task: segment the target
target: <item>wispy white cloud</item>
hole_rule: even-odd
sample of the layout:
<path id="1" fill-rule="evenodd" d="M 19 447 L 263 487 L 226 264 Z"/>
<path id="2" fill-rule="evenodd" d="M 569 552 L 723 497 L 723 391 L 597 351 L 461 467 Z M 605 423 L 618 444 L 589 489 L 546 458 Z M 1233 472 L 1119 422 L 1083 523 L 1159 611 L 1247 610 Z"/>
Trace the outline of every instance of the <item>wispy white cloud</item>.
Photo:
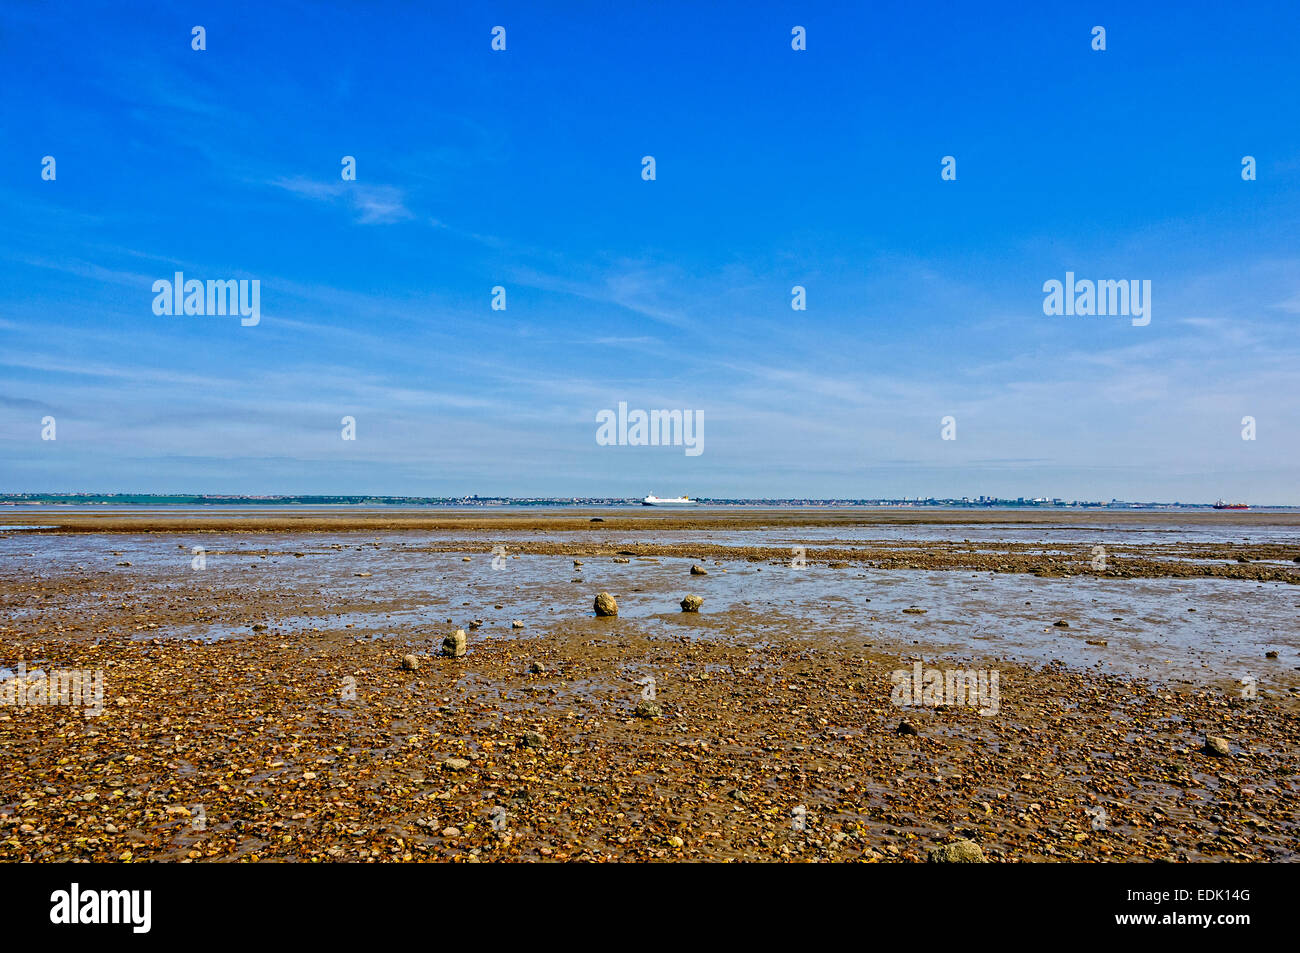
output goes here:
<path id="1" fill-rule="evenodd" d="M 358 224 L 391 224 L 412 219 L 414 215 L 407 206 L 404 190 L 386 185 L 369 185 L 352 182 L 327 183 L 298 177 L 276 179 L 270 184 L 305 199 L 339 205 L 351 210 Z"/>

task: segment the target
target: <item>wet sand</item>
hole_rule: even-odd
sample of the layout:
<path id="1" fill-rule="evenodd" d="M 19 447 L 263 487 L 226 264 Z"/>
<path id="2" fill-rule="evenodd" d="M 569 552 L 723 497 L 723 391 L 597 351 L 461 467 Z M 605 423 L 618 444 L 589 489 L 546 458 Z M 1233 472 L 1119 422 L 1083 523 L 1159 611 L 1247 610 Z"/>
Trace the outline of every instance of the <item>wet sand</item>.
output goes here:
<path id="1" fill-rule="evenodd" d="M 796 508 L 727 507 L 678 509 L 657 507 L 541 508 L 532 513 L 516 507 L 496 509 L 485 507 L 460 510 L 419 508 L 364 509 L 349 507 L 243 508 L 234 516 L 230 507 L 184 507 L 176 514 L 159 507 L 145 515 L 115 507 L 94 511 L 87 507 L 27 506 L 0 513 L 0 530 L 7 524 L 43 524 L 64 532 L 170 532 L 192 529 L 230 532 L 404 530 L 534 530 L 548 532 L 581 532 L 591 528 L 583 524 L 599 518 L 605 525 L 601 528 L 622 531 L 749 529 L 766 526 L 805 527 L 839 526 L 1008 525 L 1052 527 L 1121 525 L 1132 527 L 1208 526 L 1246 530 L 1280 526 L 1300 532 L 1300 511 L 1253 511 L 1088 509 Z"/>
<path id="2" fill-rule="evenodd" d="M 103 672 L 104 714 L 57 706 L 0 707 L 0 858 L 8 860 L 921 860 L 938 844 L 970 838 L 990 860 L 1294 860 L 1298 857 L 1300 601 L 1300 521 L 1289 514 L 1008 513 L 748 512 L 613 514 L 607 510 L 540 517 L 499 514 L 207 517 L 17 514 L 8 523 L 58 525 L 54 531 L 0 531 L 0 667 Z M 965 705 L 899 705 L 893 672 L 924 668 L 998 673 L 996 712 Z M 602 590 L 617 596 L 619 617 L 594 618 L 591 599 Z M 442 637 L 466 629 L 468 654 L 440 658 Z M 1230 757 L 1203 751 L 1206 733 L 1227 739 Z M 682 613 L 677 604 L 689 592 L 704 598 L 700 613 Z M 653 677 L 656 709 L 636 711 Z M 803 545 L 807 567 L 791 567 L 792 547 Z"/>

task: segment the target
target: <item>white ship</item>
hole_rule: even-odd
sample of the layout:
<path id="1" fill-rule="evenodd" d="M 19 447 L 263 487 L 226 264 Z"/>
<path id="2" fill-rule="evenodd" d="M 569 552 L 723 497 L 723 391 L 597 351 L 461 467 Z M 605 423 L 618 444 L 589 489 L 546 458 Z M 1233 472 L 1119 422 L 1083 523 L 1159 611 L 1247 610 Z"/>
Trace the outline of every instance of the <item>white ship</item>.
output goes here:
<path id="1" fill-rule="evenodd" d="M 643 505 L 648 506 L 690 506 L 697 505 L 697 501 L 691 499 L 686 496 L 682 496 L 675 498 L 660 498 L 652 494 L 643 499 Z"/>

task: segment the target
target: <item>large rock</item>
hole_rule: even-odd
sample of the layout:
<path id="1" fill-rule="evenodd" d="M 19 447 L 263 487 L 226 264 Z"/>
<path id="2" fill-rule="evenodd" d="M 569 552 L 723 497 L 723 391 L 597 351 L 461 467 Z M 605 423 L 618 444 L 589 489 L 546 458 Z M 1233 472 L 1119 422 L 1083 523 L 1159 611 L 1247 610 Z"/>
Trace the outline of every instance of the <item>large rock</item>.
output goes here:
<path id="1" fill-rule="evenodd" d="M 1231 748 L 1227 740 L 1221 737 L 1206 735 L 1204 749 L 1205 753 L 1217 757 L 1232 757 Z"/>
<path id="2" fill-rule="evenodd" d="M 408 654 L 403 656 L 401 666 L 403 670 L 412 671 L 418 670 L 420 663 L 418 657 L 412 654 Z"/>
<path id="3" fill-rule="evenodd" d="M 455 633 L 444 638 L 442 645 L 442 655 L 449 657 L 460 657 L 464 655 L 466 651 L 467 640 L 466 633 L 462 630 L 458 629 Z"/>
<path id="4" fill-rule="evenodd" d="M 701 565 L 696 564 L 691 566 L 690 574 L 695 575 L 707 575 L 708 571 Z"/>
<path id="5" fill-rule="evenodd" d="M 982 863 L 986 861 L 981 849 L 977 844 L 969 840 L 961 840 L 934 848 L 928 853 L 927 861 L 931 863 Z"/>
<path id="6" fill-rule="evenodd" d="M 618 608 L 617 603 L 613 596 L 606 592 L 602 592 L 594 599 L 594 608 L 596 615 L 604 617 L 617 616 L 618 612 Z"/>
<path id="7" fill-rule="evenodd" d="M 689 593 L 681 602 L 680 605 L 683 612 L 689 612 L 694 613 L 699 611 L 703 601 L 701 597 Z"/>

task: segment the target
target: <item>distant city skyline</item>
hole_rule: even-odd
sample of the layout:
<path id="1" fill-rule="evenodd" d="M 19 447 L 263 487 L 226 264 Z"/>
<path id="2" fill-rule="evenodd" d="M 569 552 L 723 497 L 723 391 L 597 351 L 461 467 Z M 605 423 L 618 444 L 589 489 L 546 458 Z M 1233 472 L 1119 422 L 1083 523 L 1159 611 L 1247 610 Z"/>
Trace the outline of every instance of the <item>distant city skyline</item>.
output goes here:
<path id="1" fill-rule="evenodd" d="M 504 496 L 469 494 L 440 497 L 429 497 L 350 494 L 282 495 L 172 494 L 71 492 L 62 494 L 46 493 L 0 494 L 0 507 L 34 505 L 170 505 L 185 507 L 269 504 L 316 506 L 351 505 L 391 506 L 396 508 L 428 506 L 565 505 L 585 506 L 638 505 L 644 500 L 640 497 Z M 1161 501 L 1087 500 L 1024 496 L 1003 498 L 984 496 L 954 497 L 840 498 L 795 497 L 791 498 L 696 498 L 695 502 L 701 506 L 758 505 L 789 506 L 902 506 L 970 507 L 1131 508 L 1159 508 L 1170 507 L 1230 509 L 1276 509 L 1289 507 L 1267 503 L 1250 506 L 1243 504 L 1224 505 L 1230 501 Z"/>
<path id="2" fill-rule="evenodd" d="M 1300 127 L 1294 120 L 1294 67 L 1300 8 L 1279 4 L 1069 7 L 994 15 L 984 6 L 625 6 L 564 17 L 518 2 L 491 8 L 235 3 L 209 8 L 12 2 L 0 27 L 8 99 L 0 134 L 0 492 L 640 497 L 652 492 L 721 499 L 1046 498 L 1300 505 Z M 636 442 L 637 412 L 675 411 L 699 428 L 667 446 Z M 807 50 L 791 49 L 794 26 L 806 28 Z M 495 25 L 506 27 L 506 50 L 491 49 Z M 1106 50 L 1092 49 L 1095 24 L 1106 27 Z M 186 281 L 204 284 L 188 313 Z"/>

